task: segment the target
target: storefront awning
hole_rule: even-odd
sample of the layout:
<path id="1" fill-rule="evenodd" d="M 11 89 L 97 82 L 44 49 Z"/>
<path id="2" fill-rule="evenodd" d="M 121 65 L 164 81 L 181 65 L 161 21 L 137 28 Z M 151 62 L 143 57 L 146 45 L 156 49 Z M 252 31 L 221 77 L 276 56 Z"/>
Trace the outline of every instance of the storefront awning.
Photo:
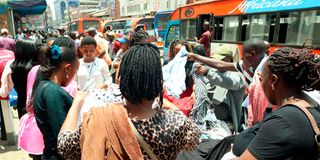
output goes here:
<path id="1" fill-rule="evenodd" d="M 9 8 L 13 9 L 16 12 L 21 16 L 36 14 L 42 14 L 46 9 L 47 5 L 46 0 L 9 0 L 8 3 Z"/>

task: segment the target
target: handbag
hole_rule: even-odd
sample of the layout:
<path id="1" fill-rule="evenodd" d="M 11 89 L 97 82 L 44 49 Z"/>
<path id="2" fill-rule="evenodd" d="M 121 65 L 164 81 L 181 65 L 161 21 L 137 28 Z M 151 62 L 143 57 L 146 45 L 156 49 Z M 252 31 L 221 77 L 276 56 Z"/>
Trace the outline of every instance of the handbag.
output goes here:
<path id="1" fill-rule="evenodd" d="M 195 150 L 189 152 L 185 151 L 180 152 L 176 159 L 177 160 L 221 160 L 223 156 L 231 150 L 231 145 L 233 142 L 236 136 L 235 135 L 231 135 L 231 136 L 226 137 L 223 139 L 222 140 L 212 139 L 207 140 L 200 143 Z"/>
<path id="2" fill-rule="evenodd" d="M 13 107 L 17 107 L 17 104 L 18 96 L 16 91 L 13 87 L 12 89 L 9 93 L 8 95 L 9 101 L 9 106 Z"/>
<path id="3" fill-rule="evenodd" d="M 148 155 L 151 159 L 152 160 L 158 160 L 158 159 L 151 149 L 149 145 L 144 141 L 142 137 L 137 130 L 129 118 L 129 123 L 132 130 L 140 145 Z"/>

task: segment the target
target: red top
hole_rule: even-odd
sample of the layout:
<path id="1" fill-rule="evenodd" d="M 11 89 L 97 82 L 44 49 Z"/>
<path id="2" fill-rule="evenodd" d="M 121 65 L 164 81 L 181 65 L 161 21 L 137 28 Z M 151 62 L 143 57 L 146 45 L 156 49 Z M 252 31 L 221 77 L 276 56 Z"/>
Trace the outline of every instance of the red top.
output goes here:
<path id="1" fill-rule="evenodd" d="M 211 35 L 210 31 L 207 31 L 203 33 L 199 41 L 200 44 L 204 44 L 203 45 L 206 50 L 206 56 L 209 57 L 210 57 L 210 43 Z"/>
<path id="2" fill-rule="evenodd" d="M 12 52 L 12 51 L 1 48 L 0 49 L 0 80 L 2 75 L 2 74 L 7 62 L 10 60 L 13 60 L 14 58 L 14 52 Z M 9 99 L 7 97 L 5 98 L 0 97 L 0 100 L 5 100 Z M 1 85 L 1 80 L 0 82 L 0 87 Z"/>

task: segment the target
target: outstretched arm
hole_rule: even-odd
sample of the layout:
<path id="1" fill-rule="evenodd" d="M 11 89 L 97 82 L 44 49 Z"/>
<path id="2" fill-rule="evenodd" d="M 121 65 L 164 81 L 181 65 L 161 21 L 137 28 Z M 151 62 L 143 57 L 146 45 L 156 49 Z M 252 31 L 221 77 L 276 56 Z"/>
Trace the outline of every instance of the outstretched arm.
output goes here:
<path id="1" fill-rule="evenodd" d="M 204 64 L 210 67 L 215 68 L 221 71 L 237 71 L 237 70 L 234 65 L 234 63 L 226 62 L 219 60 L 214 59 L 206 57 L 191 53 L 188 54 L 188 59 L 190 60 L 194 60 Z"/>

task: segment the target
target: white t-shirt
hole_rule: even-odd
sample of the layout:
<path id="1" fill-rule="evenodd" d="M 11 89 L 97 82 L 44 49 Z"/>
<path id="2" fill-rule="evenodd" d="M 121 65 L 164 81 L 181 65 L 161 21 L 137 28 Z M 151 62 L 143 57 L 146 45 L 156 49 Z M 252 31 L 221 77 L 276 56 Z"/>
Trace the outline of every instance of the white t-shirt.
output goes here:
<path id="1" fill-rule="evenodd" d="M 85 91 L 91 91 L 94 89 L 98 88 L 104 83 L 108 85 L 112 84 L 112 77 L 111 77 L 107 63 L 104 60 L 97 58 L 92 62 L 88 63 L 84 62 L 83 58 L 81 59 L 80 60 L 80 64 L 79 69 L 77 73 L 76 80 L 79 86 L 80 90 Z"/>

